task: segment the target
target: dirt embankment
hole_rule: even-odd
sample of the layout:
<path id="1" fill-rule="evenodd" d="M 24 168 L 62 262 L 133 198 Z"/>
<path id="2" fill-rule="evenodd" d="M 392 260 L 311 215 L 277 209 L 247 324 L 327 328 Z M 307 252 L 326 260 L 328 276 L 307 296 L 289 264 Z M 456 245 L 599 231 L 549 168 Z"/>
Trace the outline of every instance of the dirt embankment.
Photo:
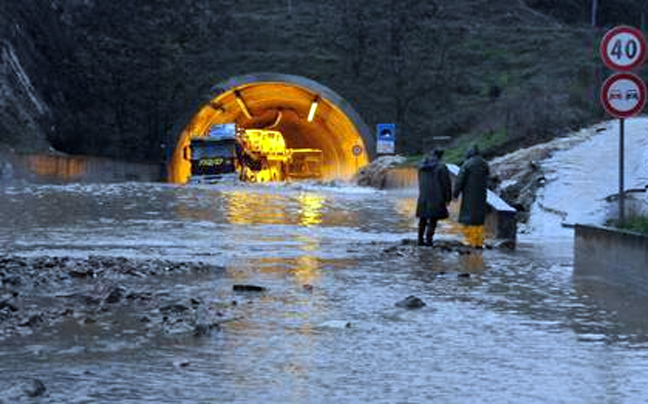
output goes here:
<path id="1" fill-rule="evenodd" d="M 501 198 L 519 211 L 518 222 L 526 222 L 531 206 L 535 200 L 538 189 L 547 183 L 547 171 L 542 162 L 548 159 L 556 152 L 570 148 L 586 140 L 596 133 L 604 129 L 605 124 L 599 124 L 551 141 L 515 151 L 506 155 L 493 159 L 489 162 L 492 178 L 492 190 L 499 194 Z"/>

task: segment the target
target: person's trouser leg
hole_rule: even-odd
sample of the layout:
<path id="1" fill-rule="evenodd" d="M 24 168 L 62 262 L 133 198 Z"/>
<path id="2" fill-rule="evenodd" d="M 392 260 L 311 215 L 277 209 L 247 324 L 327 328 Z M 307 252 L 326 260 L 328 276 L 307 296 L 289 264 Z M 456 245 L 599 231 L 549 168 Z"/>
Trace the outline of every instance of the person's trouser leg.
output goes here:
<path id="1" fill-rule="evenodd" d="M 437 219 L 429 219 L 427 226 L 426 233 L 425 238 L 426 236 L 426 240 L 425 240 L 428 245 L 432 245 L 433 238 L 437 224 Z"/>
<path id="2" fill-rule="evenodd" d="M 424 237 L 426 229 L 427 223 L 427 219 L 425 218 L 421 218 L 419 219 L 418 230 L 418 245 L 424 245 Z"/>

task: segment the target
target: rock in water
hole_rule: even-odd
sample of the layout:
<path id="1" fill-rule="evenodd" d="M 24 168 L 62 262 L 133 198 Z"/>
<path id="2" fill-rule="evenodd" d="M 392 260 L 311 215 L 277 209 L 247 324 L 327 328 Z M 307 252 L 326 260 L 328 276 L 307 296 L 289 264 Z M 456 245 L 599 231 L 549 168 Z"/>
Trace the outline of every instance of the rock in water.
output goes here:
<path id="1" fill-rule="evenodd" d="M 24 391 L 28 396 L 33 398 L 38 397 L 43 395 L 47 390 L 44 384 L 41 380 L 37 379 L 33 379 L 32 381 L 25 386 Z"/>
<path id="2" fill-rule="evenodd" d="M 108 295 L 106 299 L 106 302 L 110 304 L 118 303 L 123 297 L 124 295 L 125 289 L 124 289 L 120 287 L 113 287 Z"/>
<path id="3" fill-rule="evenodd" d="M 426 303 L 416 296 L 411 295 L 409 296 L 403 300 L 396 303 L 395 306 L 397 307 L 409 309 L 417 309 L 426 306 Z"/>
<path id="4" fill-rule="evenodd" d="M 244 292 L 261 292 L 266 291 L 266 288 L 260 286 L 244 284 L 237 284 L 233 285 L 233 291 Z"/>
<path id="5" fill-rule="evenodd" d="M 341 329 L 350 328 L 351 326 L 351 322 L 343 320 L 330 320 L 322 323 L 317 326 L 316 328 L 321 329 Z"/>

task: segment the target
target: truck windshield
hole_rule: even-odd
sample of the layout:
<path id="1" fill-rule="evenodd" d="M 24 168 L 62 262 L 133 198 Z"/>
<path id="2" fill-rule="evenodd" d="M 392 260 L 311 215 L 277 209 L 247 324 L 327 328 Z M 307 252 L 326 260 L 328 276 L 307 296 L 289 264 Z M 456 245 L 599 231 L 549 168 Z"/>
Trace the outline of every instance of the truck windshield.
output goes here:
<path id="1" fill-rule="evenodd" d="M 206 158 L 223 157 L 225 158 L 234 156 L 235 146 L 235 140 L 218 141 L 216 142 L 213 141 L 195 140 L 191 142 L 192 156 L 192 160 L 197 160 Z"/>

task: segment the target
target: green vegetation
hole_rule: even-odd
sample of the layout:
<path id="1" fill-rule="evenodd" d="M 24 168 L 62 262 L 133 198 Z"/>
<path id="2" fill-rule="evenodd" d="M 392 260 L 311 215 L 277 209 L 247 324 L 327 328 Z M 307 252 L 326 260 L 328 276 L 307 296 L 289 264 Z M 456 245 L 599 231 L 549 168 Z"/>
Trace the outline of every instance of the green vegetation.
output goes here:
<path id="1" fill-rule="evenodd" d="M 423 160 L 424 156 L 423 154 L 412 154 L 414 155 L 410 155 L 406 156 L 406 160 L 399 166 L 405 167 L 418 166 L 421 162 Z"/>
<path id="2" fill-rule="evenodd" d="M 504 131 L 491 131 L 491 132 L 480 134 L 465 134 L 460 136 L 454 140 L 451 146 L 447 147 L 443 147 L 445 151 L 443 158 L 445 162 L 458 165 L 462 163 L 465 157 L 466 152 L 471 146 L 476 145 L 485 156 L 501 154 L 498 151 L 508 143 L 508 137 Z M 406 156 L 406 160 L 402 164 L 402 166 L 414 166 L 419 165 L 425 154 L 412 154 Z"/>
<path id="3" fill-rule="evenodd" d="M 614 221 L 608 223 L 608 226 L 615 227 L 620 229 L 642 234 L 648 235 L 648 217 L 644 216 L 637 216 L 626 219 L 624 223 L 620 225 L 618 222 Z"/>
<path id="4" fill-rule="evenodd" d="M 492 131 L 481 134 L 469 134 L 463 135 L 456 139 L 452 147 L 447 149 L 445 155 L 445 159 L 448 163 L 459 164 L 462 162 L 467 151 L 472 145 L 477 145 L 481 152 L 486 156 L 499 154 L 498 149 L 502 148 L 508 141 L 508 137 L 505 131 L 502 130 L 498 131 Z"/>

